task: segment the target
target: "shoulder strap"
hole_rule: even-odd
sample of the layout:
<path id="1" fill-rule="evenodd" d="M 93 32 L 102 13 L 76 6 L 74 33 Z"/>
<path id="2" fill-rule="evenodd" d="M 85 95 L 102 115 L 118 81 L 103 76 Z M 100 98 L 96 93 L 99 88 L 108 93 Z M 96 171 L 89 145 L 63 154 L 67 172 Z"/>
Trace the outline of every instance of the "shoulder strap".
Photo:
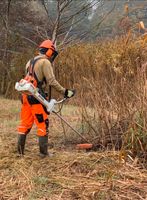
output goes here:
<path id="1" fill-rule="evenodd" d="M 28 71 L 29 75 L 34 75 L 34 67 L 36 62 L 42 58 L 40 57 L 35 59 L 33 58 L 30 62 L 30 66 L 28 67 Z"/>
<path id="2" fill-rule="evenodd" d="M 50 102 L 52 94 L 52 90 L 51 86 L 49 86 L 48 97 Z"/>
<path id="3" fill-rule="evenodd" d="M 40 88 L 41 88 L 42 84 L 42 81 L 39 81 L 34 71 L 34 67 L 37 61 L 43 58 L 41 57 L 35 59 L 33 58 L 30 62 L 30 64 L 28 68 L 28 73 L 29 75 L 34 77 L 37 82 L 37 87 Z M 44 81 L 44 80 L 43 79 L 43 81 Z"/>
<path id="4" fill-rule="evenodd" d="M 27 71 L 29 75 L 33 76 L 37 82 L 37 87 L 41 89 L 42 87 L 42 83 L 45 82 L 46 84 L 46 80 L 44 76 L 44 79 L 41 81 L 39 81 L 34 71 L 34 67 L 36 62 L 40 59 L 42 59 L 42 57 L 38 57 L 40 58 L 32 59 L 30 62 L 30 64 Z M 50 100 L 51 98 L 51 85 L 49 88 L 49 94 L 48 95 Z"/>

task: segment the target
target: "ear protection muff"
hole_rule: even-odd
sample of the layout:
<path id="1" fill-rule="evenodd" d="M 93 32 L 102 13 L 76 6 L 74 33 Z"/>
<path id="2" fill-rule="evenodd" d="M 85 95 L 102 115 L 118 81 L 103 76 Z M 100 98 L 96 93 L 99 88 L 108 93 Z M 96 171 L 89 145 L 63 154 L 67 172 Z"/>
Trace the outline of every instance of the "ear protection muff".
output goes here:
<path id="1" fill-rule="evenodd" d="M 50 58 L 52 55 L 54 51 L 53 50 L 49 48 L 45 54 L 46 56 Z"/>

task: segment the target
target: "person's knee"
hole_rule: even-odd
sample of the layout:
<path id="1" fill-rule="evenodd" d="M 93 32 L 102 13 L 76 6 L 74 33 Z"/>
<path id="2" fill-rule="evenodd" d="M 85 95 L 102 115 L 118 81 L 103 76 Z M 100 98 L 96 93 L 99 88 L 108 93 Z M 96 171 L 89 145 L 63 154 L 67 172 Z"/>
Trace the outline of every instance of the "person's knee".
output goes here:
<path id="1" fill-rule="evenodd" d="M 35 115 L 37 119 L 38 123 L 40 123 L 44 122 L 43 114 L 35 114 Z"/>
<path id="2" fill-rule="evenodd" d="M 46 119 L 44 121 L 39 123 L 38 126 L 38 130 L 37 135 L 40 136 L 47 136 L 49 131 L 48 132 L 49 125 L 49 121 L 50 120 Z"/>
<path id="3" fill-rule="evenodd" d="M 17 130 L 19 131 L 17 132 L 24 134 L 28 134 L 30 132 L 31 128 L 32 127 L 29 128 L 25 126 L 19 126 Z"/>
<path id="4" fill-rule="evenodd" d="M 48 134 L 45 128 L 38 128 L 37 135 L 40 136 L 47 136 Z"/>
<path id="5" fill-rule="evenodd" d="M 37 135 L 40 136 L 44 136 L 48 135 L 48 132 L 49 122 L 48 118 L 45 117 L 43 113 L 37 114 L 38 113 L 35 114 L 37 129 L 38 127 Z"/>

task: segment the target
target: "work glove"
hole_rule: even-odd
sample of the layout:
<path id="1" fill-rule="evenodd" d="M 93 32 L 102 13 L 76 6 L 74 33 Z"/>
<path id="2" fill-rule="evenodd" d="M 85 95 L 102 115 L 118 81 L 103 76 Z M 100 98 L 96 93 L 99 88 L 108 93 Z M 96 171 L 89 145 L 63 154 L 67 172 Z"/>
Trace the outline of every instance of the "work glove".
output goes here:
<path id="1" fill-rule="evenodd" d="M 75 90 L 73 89 L 74 90 L 66 89 L 65 91 L 64 98 L 70 98 L 74 96 L 75 94 Z"/>

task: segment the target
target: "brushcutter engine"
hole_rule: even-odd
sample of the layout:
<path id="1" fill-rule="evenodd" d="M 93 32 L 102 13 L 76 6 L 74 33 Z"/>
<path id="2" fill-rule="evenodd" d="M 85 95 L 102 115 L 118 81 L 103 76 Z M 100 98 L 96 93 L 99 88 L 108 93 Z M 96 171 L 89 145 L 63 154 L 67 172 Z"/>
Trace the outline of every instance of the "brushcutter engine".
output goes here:
<path id="1" fill-rule="evenodd" d="M 65 98 L 60 101 L 56 101 L 55 99 L 50 99 L 52 100 L 48 101 L 38 92 L 38 88 L 37 88 L 31 83 L 23 79 L 21 79 L 20 82 L 16 82 L 15 87 L 15 88 L 17 91 L 22 93 L 25 94 L 34 96 L 36 99 L 46 107 L 48 112 L 50 113 L 54 111 L 55 105 L 55 104 L 62 103 L 65 99 Z"/>

